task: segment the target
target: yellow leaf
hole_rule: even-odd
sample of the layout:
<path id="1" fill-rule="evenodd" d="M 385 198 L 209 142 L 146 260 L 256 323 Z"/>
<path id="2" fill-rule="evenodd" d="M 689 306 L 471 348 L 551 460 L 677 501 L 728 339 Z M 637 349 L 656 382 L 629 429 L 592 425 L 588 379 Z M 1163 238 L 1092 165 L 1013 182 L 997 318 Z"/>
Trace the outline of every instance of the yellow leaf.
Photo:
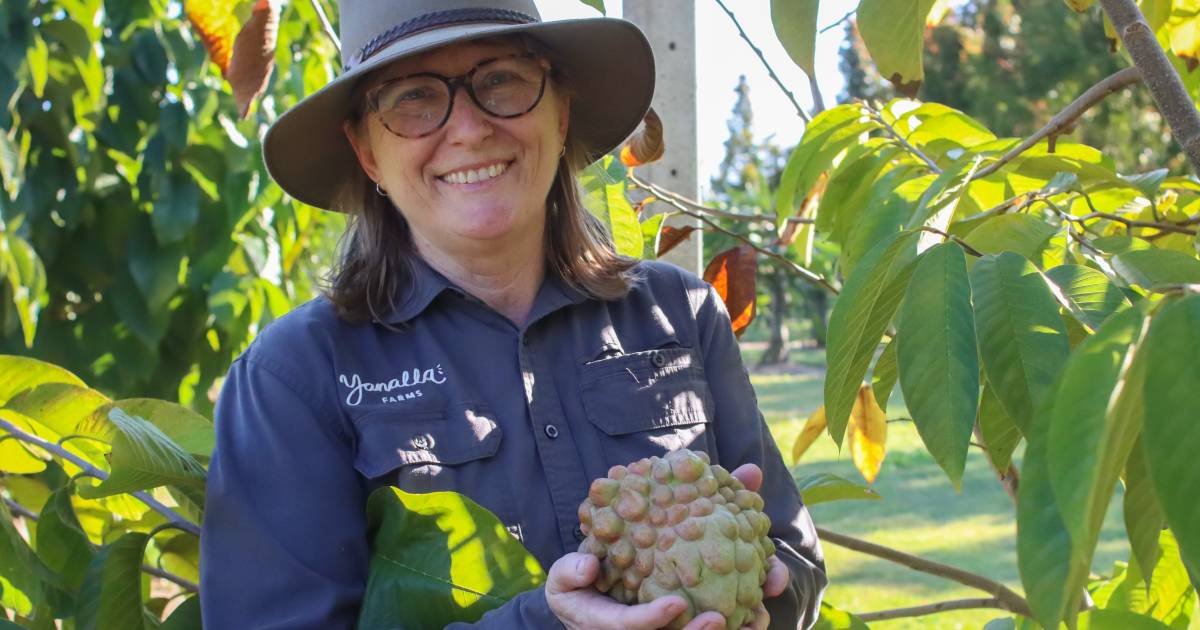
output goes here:
<path id="1" fill-rule="evenodd" d="M 663 135 L 663 122 L 652 107 L 647 112 L 641 125 L 623 146 L 620 152 L 621 162 L 627 167 L 632 168 L 656 161 L 662 157 L 665 151 L 665 145 Z"/>
<path id="2" fill-rule="evenodd" d="M 876 400 L 870 385 L 861 385 L 852 410 L 848 428 L 849 438 L 849 446 L 853 462 L 868 483 L 873 483 L 880 469 L 886 454 L 887 425 L 885 415 Z"/>
<path id="3" fill-rule="evenodd" d="M 1093 0 L 1065 0 L 1066 4 L 1073 10 L 1080 13 L 1087 12 L 1093 3 Z"/>
<path id="4" fill-rule="evenodd" d="M 184 10 L 189 20 L 198 33 L 209 53 L 210 58 L 220 69 L 224 77 L 227 73 L 233 50 L 234 41 L 241 27 L 240 23 L 234 11 L 236 3 L 219 0 L 185 0 Z"/>
<path id="5" fill-rule="evenodd" d="M 824 431 L 826 427 L 826 418 L 824 404 L 815 411 L 810 416 L 800 434 L 797 438 L 793 446 L 792 453 L 793 464 L 798 463 L 802 456 L 812 444 Z"/>

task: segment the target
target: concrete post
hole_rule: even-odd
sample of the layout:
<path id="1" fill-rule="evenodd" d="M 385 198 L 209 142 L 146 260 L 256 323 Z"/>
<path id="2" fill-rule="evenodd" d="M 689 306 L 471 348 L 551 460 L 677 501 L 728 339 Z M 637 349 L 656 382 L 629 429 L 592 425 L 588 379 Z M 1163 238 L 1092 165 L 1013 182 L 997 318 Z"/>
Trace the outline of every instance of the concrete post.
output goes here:
<path id="1" fill-rule="evenodd" d="M 693 199 L 699 199 L 696 77 L 695 0 L 623 0 L 623 17 L 638 25 L 647 34 L 656 58 L 656 92 L 652 105 L 663 120 L 666 149 L 663 160 L 636 169 L 640 177 L 672 191 Z M 702 249 L 702 233 L 696 230 L 690 237 L 662 258 L 697 274 L 703 272 Z M 701 227 L 699 221 L 687 217 L 675 216 L 667 224 L 676 227 L 690 226 Z M 648 209 L 655 212 L 670 211 L 671 207 L 663 203 L 654 203 Z"/>

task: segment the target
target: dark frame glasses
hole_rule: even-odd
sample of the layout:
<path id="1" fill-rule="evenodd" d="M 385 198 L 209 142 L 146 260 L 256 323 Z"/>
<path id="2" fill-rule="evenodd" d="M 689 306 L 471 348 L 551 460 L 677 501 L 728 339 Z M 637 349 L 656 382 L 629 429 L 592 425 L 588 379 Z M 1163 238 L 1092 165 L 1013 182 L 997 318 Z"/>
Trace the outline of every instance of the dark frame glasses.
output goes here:
<path id="1" fill-rule="evenodd" d="M 463 74 L 451 77 L 429 72 L 418 73 L 392 78 L 370 89 L 364 96 L 368 110 L 377 114 L 388 131 L 400 137 L 413 139 L 428 136 L 443 128 L 452 112 L 458 88 L 462 87 L 480 110 L 493 117 L 507 119 L 519 117 L 533 110 L 542 99 L 550 69 L 549 63 L 541 56 L 531 52 L 485 59 Z M 446 100 L 445 110 L 435 124 L 430 123 L 433 117 L 414 118 L 420 125 L 412 126 L 408 129 L 396 129 L 400 126 L 394 119 L 389 125 L 389 115 L 380 109 L 380 96 L 388 90 L 395 89 L 420 78 L 434 79 L 444 84 Z M 487 99 L 481 99 L 477 91 L 489 86 L 476 86 L 474 82 L 477 74 L 487 78 L 486 71 L 503 62 L 533 60 L 530 69 L 536 67 L 540 72 L 540 80 L 536 90 L 517 103 L 516 111 L 496 111 L 488 105 Z M 532 101 L 525 105 L 525 99 Z"/>

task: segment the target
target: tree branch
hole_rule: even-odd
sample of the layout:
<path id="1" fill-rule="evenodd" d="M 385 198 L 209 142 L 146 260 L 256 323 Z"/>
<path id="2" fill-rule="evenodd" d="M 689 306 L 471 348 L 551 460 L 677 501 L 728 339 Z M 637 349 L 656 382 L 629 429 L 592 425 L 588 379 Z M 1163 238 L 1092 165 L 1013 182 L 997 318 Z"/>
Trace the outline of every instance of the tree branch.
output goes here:
<path id="1" fill-rule="evenodd" d="M 1100 0 L 1101 5 L 1122 40 L 1154 99 L 1160 112 L 1170 127 L 1175 138 L 1188 157 L 1194 172 L 1200 173 L 1200 115 L 1180 77 L 1171 65 L 1156 37 L 1133 0 Z"/>
<path id="2" fill-rule="evenodd" d="M 1043 139 L 1059 135 L 1074 124 L 1081 115 L 1110 95 L 1140 80 L 1141 76 L 1138 68 L 1125 68 L 1107 77 L 1088 89 L 1025 141 L 1005 154 L 995 162 L 980 170 L 973 179 L 980 179 L 994 173 L 1006 164 L 1034 146 Z"/>
<path id="3" fill-rule="evenodd" d="M 984 255 L 959 237 L 950 234 L 946 232 L 930 226 L 921 226 L 918 230 L 939 235 L 956 243 L 961 247 L 969 254 L 975 257 L 983 257 Z"/>
<path id="4" fill-rule="evenodd" d="M 71 462 L 80 468 L 89 476 L 102 480 L 108 479 L 108 474 L 60 446 L 28 433 L 20 429 L 6 420 L 0 418 L 0 427 L 16 438 L 31 444 Z M 164 516 L 181 529 L 197 536 L 201 533 L 199 526 L 189 521 L 170 508 L 164 505 L 144 491 L 129 493 L 149 507 Z"/>
<path id="5" fill-rule="evenodd" d="M 1026 616 L 1033 617 L 1025 599 L 1004 585 L 982 576 L 948 565 L 922 558 L 880 545 L 818 527 L 816 527 L 820 540 L 897 563 L 917 571 L 948 579 L 993 595 L 997 603 L 997 607 Z"/>
<path id="6" fill-rule="evenodd" d="M 726 14 L 734 24 L 743 40 L 750 46 L 768 72 L 769 75 L 788 98 L 796 109 L 798 115 L 807 123 L 811 122 L 811 118 L 807 112 L 800 106 L 793 94 L 784 84 L 767 61 L 761 50 L 757 47 L 744 30 L 734 14 L 724 3 L 722 0 L 715 0 L 716 2 Z"/>
<path id="7" fill-rule="evenodd" d="M 323 31 L 326 37 L 331 41 L 334 46 L 340 53 L 341 47 L 339 38 L 333 28 L 321 3 L 321 0 L 310 0 L 321 22 Z"/>
<path id="8" fill-rule="evenodd" d="M 865 622 L 872 622 L 892 619 L 916 617 L 948 611 L 955 610 L 987 608 L 994 608 L 1004 610 L 1008 610 L 998 598 L 976 598 L 945 601 L 911 607 L 864 613 L 855 613 L 855 616 Z"/>
<path id="9" fill-rule="evenodd" d="M 706 205 L 647 181 L 640 179 L 630 173 L 629 179 L 638 187 L 663 200 L 669 199 L 687 206 L 696 211 L 710 216 L 748 223 L 759 222 L 774 224 L 777 219 L 775 214 L 745 214 L 723 210 Z M 786 223 L 807 224 L 815 223 L 814 219 L 793 216 L 786 219 Z"/>
<path id="10" fill-rule="evenodd" d="M 910 143 L 896 131 L 894 127 L 883 118 L 879 111 L 872 106 L 868 105 L 865 108 L 873 119 L 885 128 L 889 136 L 906 150 L 922 161 L 935 173 L 940 175 L 943 171 L 934 161 L 921 151 Z"/>
<path id="11" fill-rule="evenodd" d="M 857 8 L 848 12 L 836 21 L 820 29 L 818 32 L 822 34 L 844 23 L 856 14 Z"/>

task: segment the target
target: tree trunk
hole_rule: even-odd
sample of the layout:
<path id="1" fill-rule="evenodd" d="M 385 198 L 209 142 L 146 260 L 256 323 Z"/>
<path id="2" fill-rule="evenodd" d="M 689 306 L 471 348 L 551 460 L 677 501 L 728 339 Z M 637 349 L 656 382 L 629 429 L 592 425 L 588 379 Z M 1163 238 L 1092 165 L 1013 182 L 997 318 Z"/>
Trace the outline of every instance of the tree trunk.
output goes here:
<path id="1" fill-rule="evenodd" d="M 759 366 L 776 365 L 786 363 L 788 356 L 789 334 L 786 321 L 788 313 L 787 292 L 787 272 L 782 269 L 775 269 L 767 277 L 770 294 L 770 339 L 767 347 L 758 364 Z"/>

